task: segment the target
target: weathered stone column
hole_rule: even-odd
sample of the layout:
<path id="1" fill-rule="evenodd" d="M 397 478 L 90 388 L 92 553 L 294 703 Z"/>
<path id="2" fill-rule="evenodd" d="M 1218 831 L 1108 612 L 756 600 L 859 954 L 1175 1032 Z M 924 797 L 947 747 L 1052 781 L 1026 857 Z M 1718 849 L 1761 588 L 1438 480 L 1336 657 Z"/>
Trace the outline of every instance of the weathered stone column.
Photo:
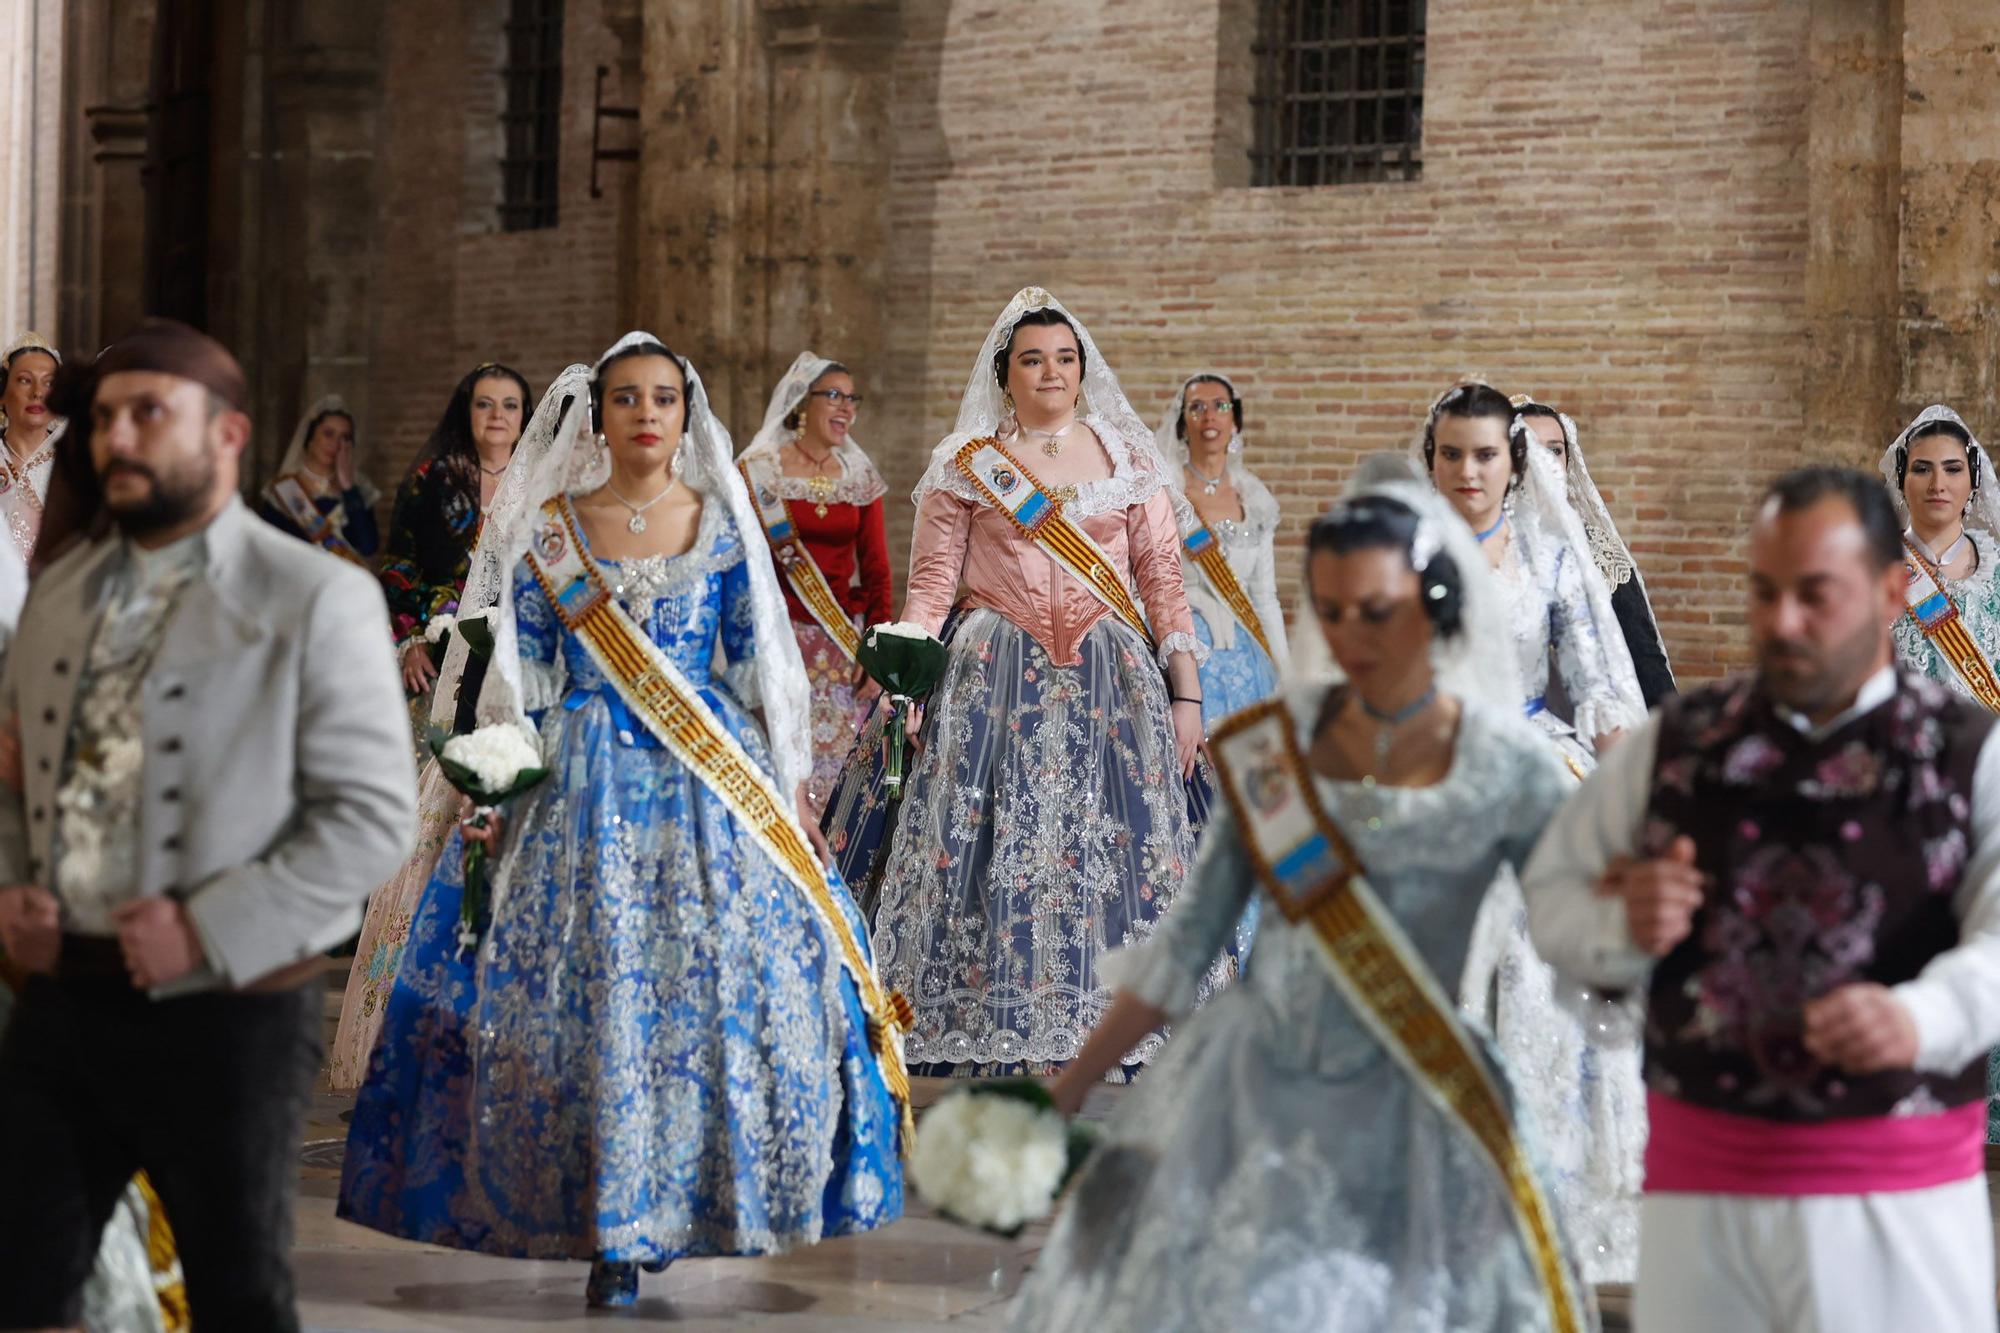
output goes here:
<path id="1" fill-rule="evenodd" d="M 2000 8 L 1941 0 L 1903 0 L 1901 172 L 1900 326 L 1901 360 L 1899 423 L 1933 400 L 1952 403 L 1990 440 L 2000 430 L 2000 189 Z"/>
<path id="2" fill-rule="evenodd" d="M 1809 244 L 1805 276 L 1807 354 L 1805 367 L 1803 456 L 1834 457 L 1869 467 L 1894 429 L 1901 372 L 1897 350 L 1900 148 L 1903 93 L 1902 38 L 1898 0 L 1813 0 L 1806 54 L 1812 74 L 1808 119 Z"/>
<path id="3" fill-rule="evenodd" d="M 697 360 L 718 413 L 743 437 L 756 426 L 770 385 L 802 346 L 851 361 L 864 377 L 886 354 L 886 316 L 882 303 L 889 225 L 891 59 L 899 31 L 899 0 L 822 0 L 805 3 L 750 0 L 646 0 L 638 270 L 650 276 L 640 318 Z"/>

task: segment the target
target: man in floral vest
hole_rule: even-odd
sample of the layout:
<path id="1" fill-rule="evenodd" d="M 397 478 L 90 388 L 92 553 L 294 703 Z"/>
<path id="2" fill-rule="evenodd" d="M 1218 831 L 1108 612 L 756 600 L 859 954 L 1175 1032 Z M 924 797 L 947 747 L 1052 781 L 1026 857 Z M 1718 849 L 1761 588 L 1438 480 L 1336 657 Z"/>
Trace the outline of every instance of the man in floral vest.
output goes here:
<path id="1" fill-rule="evenodd" d="M 1901 532 L 1879 480 L 1845 468 L 1811 467 L 1785 475 L 1770 488 L 1751 534 L 1749 618 L 1758 670 L 1674 698 L 1619 746 L 1550 826 L 1524 877 L 1534 942 L 1556 969 L 1587 984 L 1645 996 L 1649 1132 L 1635 1321 L 1640 1333 L 1837 1333 L 1922 1328 L 1968 1333 L 1995 1328 L 1993 1237 L 1983 1170 L 1985 1050 L 2000 1040 L 2000 749 L 1989 743 L 1993 717 L 1933 684 L 1894 671 L 1890 628 L 1904 610 Z"/>

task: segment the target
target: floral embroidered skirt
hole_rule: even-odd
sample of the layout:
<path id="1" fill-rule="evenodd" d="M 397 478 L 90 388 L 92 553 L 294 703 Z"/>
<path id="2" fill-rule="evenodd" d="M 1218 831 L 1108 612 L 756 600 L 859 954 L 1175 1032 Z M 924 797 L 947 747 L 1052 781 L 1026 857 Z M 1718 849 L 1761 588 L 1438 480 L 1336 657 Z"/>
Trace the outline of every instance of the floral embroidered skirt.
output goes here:
<path id="1" fill-rule="evenodd" d="M 1237 625 L 1230 648 L 1216 649 L 1210 627 L 1200 610 L 1193 614 L 1197 639 L 1211 651 L 1200 667 L 1203 726 L 1211 730 L 1226 717 L 1272 695 L 1278 687 L 1278 672 L 1252 635 Z"/>
<path id="2" fill-rule="evenodd" d="M 944 677 L 926 705 L 923 748 L 907 780 L 892 841 L 884 857 L 873 925 L 878 968 L 886 986 L 906 993 L 916 1014 L 905 1044 L 914 1072 L 961 1075 L 1039 1070 L 1073 1058 L 1111 999 L 1096 972 L 1104 954 L 1146 937 L 1170 906 L 1192 866 L 1200 805 L 1179 776 L 1164 675 L 1142 638 L 1114 618 L 1101 619 L 1084 637 L 1077 666 L 1054 666 L 1040 642 L 996 612 L 978 608 L 956 623 Z M 883 808 L 843 789 L 834 810 L 850 819 L 833 834 L 851 864 L 872 861 Z M 1130 1057 L 1134 1064 L 1149 1060 L 1163 1039 L 1154 1033 Z M 857 771 L 873 760 L 864 743 L 845 783 L 867 785 Z"/>
<path id="3" fill-rule="evenodd" d="M 887 1224 L 902 1212 L 898 1113 L 881 1080 L 858 999 L 816 914 L 712 792 L 661 748 L 622 741 L 601 695 L 551 714 L 542 731 L 553 773 L 514 809 L 494 880 L 491 919 L 475 958 L 461 957 L 457 939 L 462 888 L 460 835 L 452 834 L 417 911 L 350 1130 L 338 1215 L 407 1239 L 513 1257 L 650 1262 L 692 1255 L 765 1254 Z M 756 762 L 769 764 L 764 738 L 734 701 L 709 689 L 703 695 Z"/>
<path id="4" fill-rule="evenodd" d="M 793 622 L 792 626 L 809 680 L 812 770 L 808 783 L 808 801 L 814 817 L 821 815 L 857 737 L 866 708 L 856 704 L 856 665 L 818 624 Z"/>

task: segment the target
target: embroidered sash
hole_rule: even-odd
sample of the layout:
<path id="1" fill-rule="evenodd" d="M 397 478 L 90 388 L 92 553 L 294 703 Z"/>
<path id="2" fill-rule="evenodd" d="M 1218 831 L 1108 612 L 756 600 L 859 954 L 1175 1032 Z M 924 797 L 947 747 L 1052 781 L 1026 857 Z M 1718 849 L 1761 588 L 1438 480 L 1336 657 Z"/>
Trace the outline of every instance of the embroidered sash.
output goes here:
<path id="1" fill-rule="evenodd" d="M 1154 647 L 1153 638 L 1129 591 L 1110 559 L 1082 528 L 1064 515 L 1061 502 L 1048 493 L 1030 471 L 991 438 L 969 440 L 956 457 L 955 464 L 992 506 L 1009 516 L 1017 527 Z"/>
<path id="2" fill-rule="evenodd" d="M 1192 528 L 1183 528 L 1181 535 L 1183 548 L 1215 592 L 1239 622 L 1254 638 L 1269 660 L 1279 666 L 1258 614 L 1230 565 L 1222 545 L 1189 501 L 1187 513 L 1191 516 Z"/>
<path id="3" fill-rule="evenodd" d="M 299 528 L 306 540 L 333 554 L 364 568 L 369 568 L 368 563 L 345 539 L 340 526 L 330 515 L 321 513 L 295 477 L 287 475 L 274 480 L 265 490 L 265 495 Z"/>
<path id="4" fill-rule="evenodd" d="M 2000 713 L 2000 682 L 1991 663 L 1973 639 L 1936 570 L 1911 545 L 1906 537 L 1906 610 L 1912 621 L 1979 702 L 1995 713 Z"/>
<path id="5" fill-rule="evenodd" d="M 837 599 L 834 590 L 797 532 L 787 502 L 752 478 L 748 464 L 738 464 L 740 472 L 779 569 L 802 604 L 851 661 L 858 659 L 860 634 Z"/>
<path id="6" fill-rule="evenodd" d="M 1548 1301 L 1552 1328 L 1559 1333 L 1578 1333 L 1587 1326 L 1558 1238 L 1552 1207 L 1532 1171 L 1501 1094 L 1455 1007 L 1368 885 L 1353 847 L 1321 805 L 1295 738 L 1292 717 L 1282 700 L 1271 699 L 1232 715 L 1210 736 L 1211 755 L 1257 879 L 1288 922 L 1308 925 L 1325 971 L 1377 1039 L 1437 1108 L 1467 1133 L 1499 1177 Z"/>
<path id="7" fill-rule="evenodd" d="M 902 994 L 886 992 L 835 900 L 824 869 L 773 780 L 751 759 L 669 658 L 640 630 L 612 596 L 597 565 L 585 557 L 568 500 L 560 497 L 545 504 L 527 555 L 531 569 L 566 627 L 574 634 L 632 712 L 661 743 L 721 800 L 808 903 L 858 992 L 884 1083 L 901 1109 L 903 1153 L 915 1143 L 909 1081 L 903 1058 L 903 1032 L 911 1022 L 910 1004 Z"/>

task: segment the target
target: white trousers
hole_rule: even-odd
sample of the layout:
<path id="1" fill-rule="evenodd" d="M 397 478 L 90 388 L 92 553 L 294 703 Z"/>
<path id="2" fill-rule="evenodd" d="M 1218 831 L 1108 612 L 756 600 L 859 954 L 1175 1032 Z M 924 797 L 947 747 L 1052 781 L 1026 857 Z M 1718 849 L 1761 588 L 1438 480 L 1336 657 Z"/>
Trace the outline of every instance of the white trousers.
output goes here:
<path id="1" fill-rule="evenodd" d="M 1996 1326 L 1994 1235 L 1984 1174 L 1931 1189 L 1877 1194 L 1792 1197 L 1650 1194 L 1642 1202 L 1639 1269 L 1634 1295 L 1635 1333 L 1994 1333 Z"/>

